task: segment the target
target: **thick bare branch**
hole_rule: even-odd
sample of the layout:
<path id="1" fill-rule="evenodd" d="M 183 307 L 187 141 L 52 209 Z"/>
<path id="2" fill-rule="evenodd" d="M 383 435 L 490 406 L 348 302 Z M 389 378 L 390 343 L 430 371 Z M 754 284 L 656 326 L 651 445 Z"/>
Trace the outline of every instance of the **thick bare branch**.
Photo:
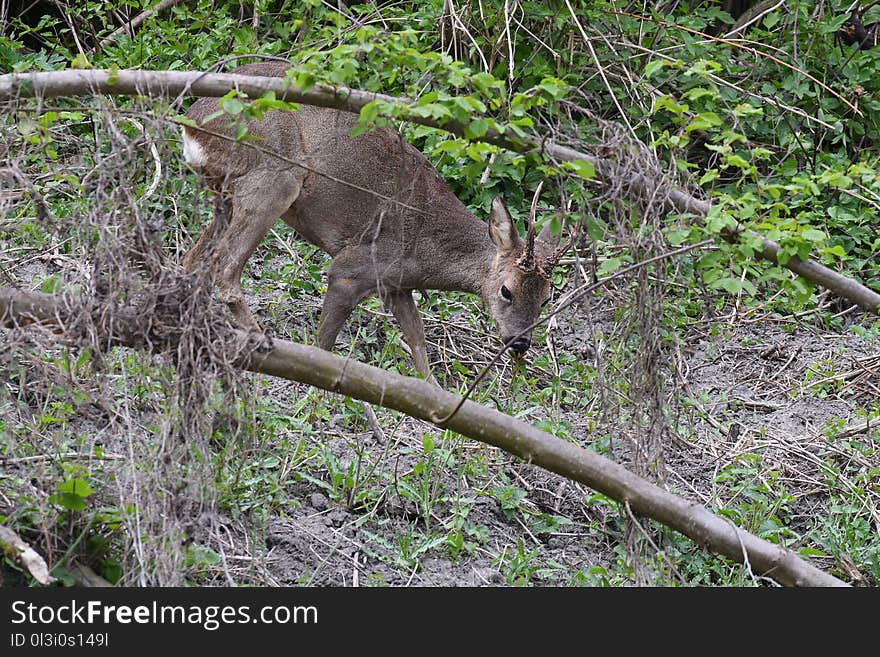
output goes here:
<path id="1" fill-rule="evenodd" d="M 312 347 L 274 339 L 271 350 L 249 354 L 239 365 L 249 370 L 300 382 L 400 411 L 479 441 L 496 446 L 531 463 L 588 486 L 630 506 L 633 511 L 656 520 L 688 536 L 700 545 L 740 563 L 747 560 L 752 570 L 786 585 L 799 586 L 846 586 L 844 582 L 820 570 L 786 549 L 752 535 L 697 504 L 677 496 L 639 477 L 612 461 L 493 409 L 466 400 L 447 422 L 436 419 L 448 417 L 461 401 L 459 397 L 425 381 L 392 373 Z M 0 327 L 38 320 L 53 323 L 63 322 L 73 304 L 52 296 L 0 287 Z M 135 318 L 119 318 L 113 324 L 112 340 L 121 345 L 144 331 Z"/>
<path id="2" fill-rule="evenodd" d="M 102 93 L 157 96 L 181 95 L 221 97 L 234 87 L 252 98 L 272 90 L 281 99 L 357 113 L 365 105 L 375 100 L 402 105 L 409 105 L 412 100 L 346 88 L 317 85 L 307 90 L 296 88 L 277 78 L 175 71 L 149 71 L 125 70 L 114 72 L 98 70 L 64 70 L 66 71 L 8 74 L 0 76 L 0 101 L 26 97 L 51 97 Z M 637 172 L 627 170 L 614 162 L 547 141 L 501 134 L 492 128 L 480 140 L 518 152 L 540 151 L 559 161 L 585 160 L 592 164 L 600 182 L 623 184 L 635 195 L 650 195 L 658 191 L 677 212 L 705 216 L 711 207 L 708 201 Z M 783 265 L 792 271 L 871 312 L 880 314 L 880 295 L 857 281 L 842 275 L 812 260 L 792 258 Z M 441 129 L 459 135 L 465 135 L 465 125 L 452 120 L 441 125 L 428 117 L 407 117 L 413 122 Z M 762 237 L 763 249 L 759 256 L 776 264 L 780 247 L 777 243 Z M 725 239 L 734 242 L 745 236 L 754 238 L 755 234 L 739 224 L 725 234 Z"/>

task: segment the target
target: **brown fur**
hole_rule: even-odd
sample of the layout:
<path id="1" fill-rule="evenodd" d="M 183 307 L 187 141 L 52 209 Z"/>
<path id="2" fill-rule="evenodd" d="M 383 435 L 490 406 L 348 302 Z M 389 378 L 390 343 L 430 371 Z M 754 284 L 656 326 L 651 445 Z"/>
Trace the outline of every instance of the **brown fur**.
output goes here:
<path id="1" fill-rule="evenodd" d="M 221 294 L 241 326 L 259 329 L 244 300 L 240 282 L 244 264 L 279 217 L 309 241 L 333 256 L 319 331 L 319 346 L 330 350 L 345 320 L 363 298 L 378 293 L 393 312 L 412 350 L 417 369 L 427 377 L 430 373 L 423 327 L 410 292 L 416 289 L 459 290 L 481 295 L 503 338 L 519 353 L 528 348 L 529 335 L 519 336 L 536 319 L 551 290 L 546 265 L 557 258 L 556 244 L 545 231 L 536 241 L 535 252 L 545 266 L 525 271 L 516 265 L 525 247 L 505 206 L 496 198 L 488 225 L 474 216 L 454 194 L 427 159 L 393 130 L 379 129 L 351 137 L 357 118 L 349 113 L 303 105 L 298 113 L 273 111 L 248 125 L 248 134 L 259 149 L 210 134 L 235 135 L 227 117 L 219 117 L 199 128 L 185 128 L 185 138 L 196 143 L 205 160 L 198 166 L 215 195 L 215 219 L 183 261 L 188 271 L 207 266 Z M 242 66 L 236 73 L 282 77 L 289 66 L 273 62 Z M 187 115 L 200 124 L 219 107 L 215 99 L 198 99 Z M 501 297 L 502 284 L 510 291 L 512 302 Z M 304 166 L 273 156 L 267 150 Z"/>

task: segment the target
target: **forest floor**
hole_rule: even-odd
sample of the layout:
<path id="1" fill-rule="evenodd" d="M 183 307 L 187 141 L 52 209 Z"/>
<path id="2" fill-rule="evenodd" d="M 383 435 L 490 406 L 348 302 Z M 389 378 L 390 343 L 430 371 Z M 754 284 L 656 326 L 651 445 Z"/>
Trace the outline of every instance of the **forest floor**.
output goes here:
<path id="1" fill-rule="evenodd" d="M 469 586 L 531 583 L 541 585 L 660 583 L 745 583 L 759 579 L 716 557 L 692 558 L 699 549 L 681 538 L 632 520 L 610 499 L 480 443 L 449 436 L 440 437 L 430 424 L 377 409 L 380 424 L 390 433 L 382 445 L 365 424 L 347 425 L 339 397 L 323 396 L 331 415 L 324 427 L 311 433 L 301 453 L 321 455 L 301 461 L 296 483 L 287 483 L 288 503 L 267 517 L 260 534 L 266 550 L 252 553 L 260 567 L 246 576 L 267 584 Z M 757 319 L 746 317 L 689 324 L 680 340 L 673 391 L 678 400 L 661 448 L 661 479 L 670 491 L 718 511 L 755 533 L 824 555 L 819 565 L 850 564 L 854 560 L 822 541 L 809 540 L 819 518 L 830 524 L 836 499 L 861 500 L 860 516 L 879 532 L 876 428 L 867 431 L 865 415 L 879 391 L 880 343 L 871 318 L 861 318 L 874 332 L 851 327 L 832 332 L 806 320 L 765 316 Z M 561 314 L 554 330 L 554 349 L 588 361 L 601 353 L 601 326 L 607 326 L 612 313 L 607 301 L 592 310 L 571 309 Z M 630 465 L 635 442 L 597 429 L 599 423 L 582 410 L 568 410 L 562 402 L 557 419 L 568 439 Z M 298 384 L 273 379 L 261 392 L 279 412 L 308 393 Z M 661 550 L 635 570 L 625 555 L 633 547 L 633 528 Z M 428 336 L 436 358 L 455 342 L 455 329 L 428 321 Z M 487 362 L 494 352 L 478 339 L 470 343 L 473 362 Z M 520 413 L 539 422 L 547 412 L 533 407 Z M 859 585 L 871 579 L 853 567 L 847 574 Z M 366 331 L 382 333 L 388 322 Z M 873 488 L 858 478 L 873 477 Z M 458 357 L 469 347 L 456 344 Z"/>
<path id="2" fill-rule="evenodd" d="M 704 551 L 680 535 L 632 515 L 611 499 L 490 447 L 394 412 L 375 408 L 383 440 L 368 427 L 360 403 L 289 381 L 247 374 L 245 379 L 255 392 L 259 430 L 251 442 L 218 449 L 228 455 L 205 503 L 187 526 L 186 582 L 203 585 L 462 586 L 534 585 L 749 584 L 763 581 L 747 570 Z M 814 320 L 745 312 L 736 317 L 693 320 L 679 329 L 665 369 L 665 426 L 651 475 L 669 490 L 720 513 L 747 530 L 809 554 L 816 564 L 857 585 L 875 585 L 880 529 L 880 464 L 877 425 L 865 426 L 880 391 L 878 322 L 862 315 L 845 315 L 833 331 Z M 642 442 L 626 416 L 632 409 L 611 365 L 618 302 L 610 295 L 591 298 L 562 312 L 547 338 L 533 346 L 525 369 L 514 372 L 506 356 L 477 398 L 631 467 Z M 75 435 L 81 453 L 99 446 L 120 460 L 85 465 L 101 500 L 107 508 L 132 508 L 123 484 L 133 437 L 113 434 L 101 422 L 140 403 L 131 383 L 116 387 L 115 411 L 106 416 L 76 405 L 62 418 L 47 418 L 47 408 L 57 409 L 50 386 L 35 387 L 33 376 L 26 386 L 21 378 L 7 381 L 9 427 L 33 423 L 27 456 L 23 439 L 8 440 L 0 467 L 0 487 L 0 512 L 21 524 L 35 499 L 43 510 L 27 540 L 51 555 L 75 539 L 82 525 L 47 521 L 52 480 L 71 467 L 32 460 L 34 453 L 67 452 Z M 457 390 L 495 354 L 485 321 L 473 300 L 446 307 L 433 296 L 422 300 L 429 344 L 439 380 Z M 321 295 L 301 294 L 292 308 L 290 292 L 272 288 L 271 276 L 282 260 L 251 265 L 250 303 L 275 337 L 309 340 L 314 331 Z M 368 305 L 354 314 L 337 345 L 338 354 L 364 341 L 370 348 L 354 356 L 385 367 L 409 368 L 395 328 L 377 304 Z M 38 272 L 30 265 L 15 270 L 22 279 L 36 280 L 72 264 L 62 259 Z M 134 424 L 146 445 L 159 415 L 149 409 Z M 78 558 L 99 570 L 101 559 Z M 2 579 L 13 584 L 18 578 L 7 569 Z"/>

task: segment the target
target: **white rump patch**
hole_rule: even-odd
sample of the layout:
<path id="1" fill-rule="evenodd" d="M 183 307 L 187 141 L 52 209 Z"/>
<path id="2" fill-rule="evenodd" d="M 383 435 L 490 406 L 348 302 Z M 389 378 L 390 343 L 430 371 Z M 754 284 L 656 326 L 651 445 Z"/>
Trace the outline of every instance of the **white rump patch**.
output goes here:
<path id="1" fill-rule="evenodd" d="M 207 158 L 204 151 L 200 145 L 195 139 L 188 135 L 185 128 L 182 133 L 183 149 L 184 158 L 188 164 L 195 168 L 200 168 L 206 164 Z"/>

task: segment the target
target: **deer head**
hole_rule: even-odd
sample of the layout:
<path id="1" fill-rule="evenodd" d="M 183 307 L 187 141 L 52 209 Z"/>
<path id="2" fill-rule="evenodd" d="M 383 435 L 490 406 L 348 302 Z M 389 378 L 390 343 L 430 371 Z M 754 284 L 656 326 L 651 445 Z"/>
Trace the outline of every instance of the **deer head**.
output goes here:
<path id="1" fill-rule="evenodd" d="M 527 351 L 531 343 L 531 331 L 529 327 L 538 319 L 541 309 L 550 299 L 552 270 L 571 244 L 571 239 L 561 246 L 559 237 L 553 237 L 548 224 L 535 239 L 535 214 L 542 183 L 535 192 L 530 211 L 525 242 L 520 238 L 514 221 L 500 197 L 494 199 L 489 219 L 489 235 L 497 250 L 495 257 L 483 282 L 481 293 L 487 308 L 494 320 L 502 340 L 514 352 L 521 355 Z"/>

